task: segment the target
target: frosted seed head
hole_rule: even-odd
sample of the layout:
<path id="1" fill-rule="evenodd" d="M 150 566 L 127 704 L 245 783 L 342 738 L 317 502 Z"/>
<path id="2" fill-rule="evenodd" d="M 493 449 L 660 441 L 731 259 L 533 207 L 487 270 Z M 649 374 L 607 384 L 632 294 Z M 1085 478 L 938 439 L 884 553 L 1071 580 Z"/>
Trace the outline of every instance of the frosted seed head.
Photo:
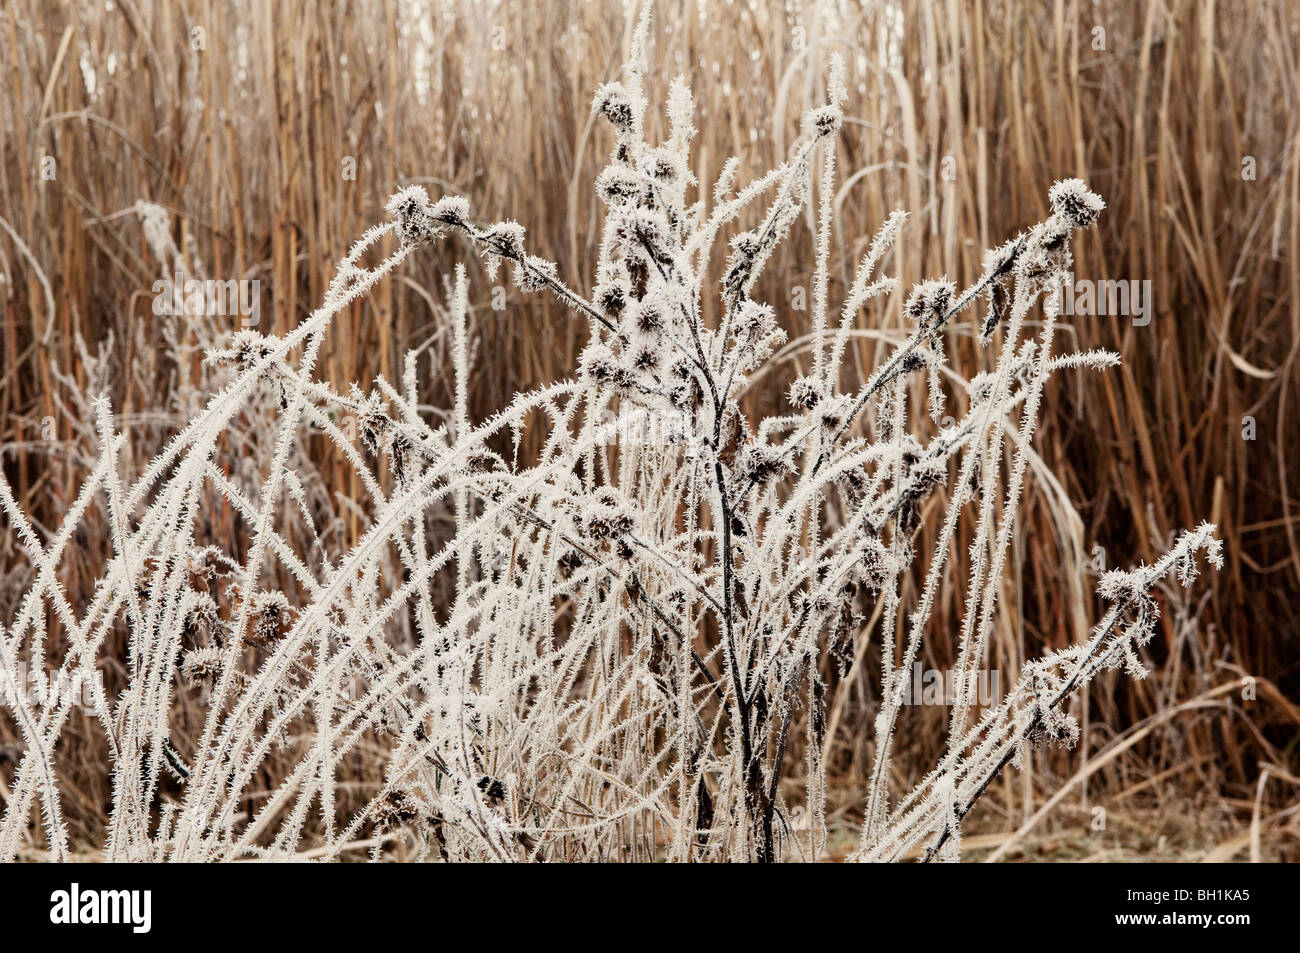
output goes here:
<path id="1" fill-rule="evenodd" d="M 656 181 L 665 183 L 673 181 L 682 177 L 684 170 L 681 158 L 675 151 L 665 147 L 659 147 L 652 152 L 649 158 L 647 166 L 647 174 Z"/>
<path id="2" fill-rule="evenodd" d="M 798 378 L 791 384 L 788 394 L 791 405 L 804 410 L 810 410 L 816 407 L 823 397 L 821 384 L 812 377 L 803 376 Z"/>
<path id="3" fill-rule="evenodd" d="M 1109 571 L 1102 575 L 1098 583 L 1097 592 L 1106 600 L 1113 603 L 1126 602 L 1138 597 L 1143 592 L 1143 584 L 1141 575 L 1137 573 L 1119 569 Z"/>
<path id="4" fill-rule="evenodd" d="M 966 386 L 972 404 L 977 404 L 985 402 L 992 396 L 996 383 L 996 376 L 988 372 L 980 372 L 973 377 Z"/>
<path id="5" fill-rule="evenodd" d="M 1028 740 L 1033 744 L 1045 746 L 1060 746 L 1072 749 L 1077 742 L 1080 732 L 1078 721 L 1074 716 L 1064 713 L 1053 707 L 1041 704 L 1037 713 L 1037 717 L 1028 731 Z"/>
<path id="6" fill-rule="evenodd" d="M 222 650 L 215 645 L 186 651 L 181 666 L 181 673 L 188 683 L 194 686 L 208 686 L 214 684 L 221 672 L 223 655 Z"/>
<path id="7" fill-rule="evenodd" d="M 615 541 L 624 537 L 632 531 L 634 524 L 633 513 L 626 500 L 611 487 L 602 487 L 596 491 L 583 507 L 579 520 L 580 527 L 584 536 L 597 542 Z"/>
<path id="8" fill-rule="evenodd" d="M 822 400 L 817 407 L 815 415 L 818 424 L 827 436 L 836 434 L 848 423 L 854 402 L 844 394 Z"/>
<path id="9" fill-rule="evenodd" d="M 900 373 L 905 374 L 910 374 L 928 367 L 928 362 L 925 353 L 918 349 L 914 349 L 903 356 L 900 362 L 899 367 Z"/>
<path id="10" fill-rule="evenodd" d="M 1053 210 L 1067 222 L 1071 228 L 1078 229 L 1091 226 L 1106 206 L 1104 202 L 1096 193 L 1091 191 L 1083 180 L 1076 178 L 1057 181 L 1049 191 L 1049 197 Z"/>
<path id="11" fill-rule="evenodd" d="M 633 317 L 633 328 L 640 334 L 646 337 L 657 337 L 664 327 L 664 316 L 661 308 L 656 301 L 642 301 L 635 306 Z"/>
<path id="12" fill-rule="evenodd" d="M 687 411 L 691 409 L 693 388 L 689 382 L 679 381 L 667 387 L 667 397 L 670 404 L 679 411 Z"/>
<path id="13" fill-rule="evenodd" d="M 594 291 L 595 302 L 604 314 L 611 319 L 618 319 L 627 307 L 630 294 L 630 285 L 624 279 L 612 279 L 597 286 Z"/>
<path id="14" fill-rule="evenodd" d="M 932 459 L 927 459 L 920 461 L 911 468 L 912 485 L 918 491 L 923 492 L 946 483 L 948 471 L 945 459 L 941 456 L 937 456 Z"/>
<path id="15" fill-rule="evenodd" d="M 557 564 L 562 573 L 564 578 L 568 578 L 584 565 L 585 559 L 579 550 L 572 548 L 566 548 L 557 560 Z"/>
<path id="16" fill-rule="evenodd" d="M 663 257 L 666 253 L 666 244 L 669 233 L 667 221 L 661 213 L 644 208 L 630 208 L 621 216 L 615 228 L 615 236 L 618 240 L 621 248 L 626 252 L 636 254 L 647 252 L 656 257 Z"/>
<path id="17" fill-rule="evenodd" d="M 753 257 L 758 251 L 760 247 L 760 242 L 758 237 L 754 232 L 746 231 L 733 236 L 730 243 L 733 251 L 732 262 L 746 260 Z"/>
<path id="18" fill-rule="evenodd" d="M 432 219 L 430 202 L 426 191 L 421 185 L 411 185 L 393 194 L 386 205 L 386 211 L 396 224 L 403 242 L 411 246 L 436 237 L 439 228 Z"/>
<path id="19" fill-rule="evenodd" d="M 220 609 L 216 603 L 206 591 L 191 591 L 190 597 L 192 602 L 184 623 L 184 634 L 187 640 L 210 644 L 224 642 L 225 624 L 221 618 Z"/>
<path id="20" fill-rule="evenodd" d="M 869 481 L 865 468 L 858 466 L 845 471 L 837 478 L 837 485 L 847 501 L 854 506 L 860 503 L 865 499 L 869 489 Z"/>
<path id="21" fill-rule="evenodd" d="M 839 130 L 843 121 L 843 114 L 841 109 L 834 105 L 826 105 L 810 111 L 805 118 L 805 127 L 806 131 L 818 137 L 828 136 Z"/>
<path id="22" fill-rule="evenodd" d="M 469 200 L 462 196 L 444 196 L 435 203 L 430 212 L 432 218 L 438 223 L 443 225 L 464 227 L 468 225 L 471 212 L 471 206 Z"/>
<path id="23" fill-rule="evenodd" d="M 941 328 L 952 305 L 956 286 L 947 280 L 941 279 L 922 282 L 915 285 L 905 305 L 905 312 L 908 318 L 919 327 L 933 331 Z"/>
<path id="24" fill-rule="evenodd" d="M 385 413 L 382 400 L 377 393 L 364 394 L 354 382 L 351 387 L 349 396 L 355 408 L 357 420 L 357 433 L 363 446 L 373 454 L 378 454 L 384 443 L 390 421 Z"/>
<path id="25" fill-rule="evenodd" d="M 611 206 L 627 202 L 641 202 L 645 196 L 645 184 L 642 176 L 633 170 L 621 165 L 612 165 L 607 167 L 596 177 L 596 189 L 598 197 L 607 205 Z"/>
<path id="26" fill-rule="evenodd" d="M 661 359 L 661 354 L 658 348 L 650 345 L 640 345 L 634 349 L 632 360 L 632 366 L 638 371 L 645 373 L 652 373 L 658 369 Z"/>
<path id="27" fill-rule="evenodd" d="M 297 614 L 284 593 L 277 591 L 259 591 L 252 598 L 252 631 L 249 636 L 253 641 L 266 642 L 282 638 L 292 626 Z"/>
<path id="28" fill-rule="evenodd" d="M 786 331 L 777 325 L 774 312 L 768 305 L 757 305 L 758 310 L 744 308 L 733 325 L 736 365 L 739 372 L 744 373 L 760 365 L 786 338 Z"/>
<path id="29" fill-rule="evenodd" d="M 775 331 L 777 327 L 774 308 L 767 304 L 747 300 L 741 304 L 733 324 L 733 332 L 739 342 L 753 343 L 766 337 Z"/>
<path id="30" fill-rule="evenodd" d="M 1054 215 L 1046 221 L 1037 225 L 1028 233 L 1023 250 L 1017 257 L 1013 267 L 1016 274 L 1024 278 L 1038 279 L 1066 268 L 1069 260 L 1069 246 L 1070 226 L 1062 216 Z"/>
<path id="31" fill-rule="evenodd" d="M 616 358 L 610 348 L 602 342 L 595 342 L 588 345 L 581 354 L 579 360 L 579 369 L 583 378 L 597 384 L 606 384 L 612 381 L 616 374 L 618 367 Z"/>
<path id="32" fill-rule="evenodd" d="M 494 224 L 483 236 L 484 241 L 491 250 L 492 254 L 517 261 L 525 256 L 525 240 L 526 230 L 522 225 L 512 220 Z"/>
<path id="33" fill-rule="evenodd" d="M 275 336 L 265 335 L 250 329 L 245 329 L 232 334 L 226 348 L 209 350 L 205 363 L 230 366 L 238 372 L 246 371 L 255 366 L 270 355 L 279 343 L 279 339 Z"/>
<path id="34" fill-rule="evenodd" d="M 376 804 L 373 813 L 376 830 L 380 832 L 388 832 L 408 824 L 430 813 L 422 801 L 406 790 L 396 789 L 391 791 Z"/>
<path id="35" fill-rule="evenodd" d="M 420 185 L 412 185 L 399 190 L 390 197 L 385 207 L 388 214 L 394 217 L 414 211 L 428 211 L 430 203 L 426 189 Z"/>
<path id="36" fill-rule="evenodd" d="M 753 444 L 746 448 L 742 464 L 741 473 L 746 480 L 757 484 L 764 485 L 792 476 L 795 470 L 793 465 L 779 448 L 761 444 Z"/>
<path id="37" fill-rule="evenodd" d="M 632 96 L 622 83 L 616 81 L 601 85 L 597 90 L 592 105 L 593 111 L 599 113 L 620 133 L 630 132 L 635 120 L 636 112 Z"/>
<path id="38" fill-rule="evenodd" d="M 891 576 L 892 558 L 888 550 L 876 535 L 870 535 L 865 538 L 858 563 L 858 576 L 864 586 L 874 592 L 879 592 Z"/>

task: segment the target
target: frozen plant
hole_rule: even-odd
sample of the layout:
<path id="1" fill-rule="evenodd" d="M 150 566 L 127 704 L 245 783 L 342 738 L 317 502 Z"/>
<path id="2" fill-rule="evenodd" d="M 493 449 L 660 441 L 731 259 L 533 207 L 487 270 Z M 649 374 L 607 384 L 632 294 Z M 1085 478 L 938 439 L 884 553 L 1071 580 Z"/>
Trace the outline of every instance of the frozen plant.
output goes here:
<path id="1" fill-rule="evenodd" d="M 64 676 L 94 672 L 113 633 L 124 633 L 126 689 L 89 699 L 110 753 L 112 803 L 103 850 L 110 859 L 212 861 L 311 854 L 328 860 L 364 844 L 378 858 L 396 841 L 447 860 L 815 860 L 826 855 L 825 704 L 828 683 L 877 631 L 882 665 L 872 765 L 857 858 L 891 861 L 919 848 L 935 859 L 958 858 L 962 820 L 993 778 L 1034 744 L 1072 744 L 1079 734 L 1067 701 L 1100 671 L 1120 667 L 1141 678 L 1139 652 L 1158 618 L 1152 588 L 1170 572 L 1190 584 L 1199 554 L 1221 562 L 1213 527 L 1202 523 L 1154 564 L 1104 577 L 1100 592 L 1111 606 L 1086 642 L 1026 663 L 1005 697 L 985 710 L 976 703 L 1044 387 L 1056 370 L 1104 369 L 1119 362 L 1112 352 L 1053 353 L 1060 290 L 1073 236 L 1103 212 L 1103 201 L 1076 178 L 1052 187 L 1049 217 L 986 255 L 983 275 L 964 290 L 941 278 L 904 290 L 882 270 L 906 217 L 897 212 L 880 227 L 837 310 L 828 301 L 835 146 L 846 98 L 843 62 L 830 61 L 827 103 L 811 111 L 786 163 L 737 190 L 733 158 L 704 200 L 691 170 L 693 96 L 681 79 L 670 88 L 666 142 L 645 140 L 647 6 L 623 80 L 601 86 L 592 102 L 615 141 L 595 187 L 606 208 L 594 286 L 587 295 L 564 284 L 559 266 L 532 254 L 518 222 L 478 223 L 467 200 L 405 187 L 340 264 L 322 305 L 282 340 L 246 329 L 208 352 L 218 389 L 134 479 L 125 477 L 122 437 L 106 399 L 92 404 L 99 458 L 58 528 L 42 538 L 0 474 L 0 507 L 31 560 L 28 593 L 0 633 L 0 688 L 25 745 L 0 824 L 0 860 L 16 856 L 38 814 L 50 854 L 69 856 L 55 752 L 76 700 L 24 692 L 20 666 L 48 659 Z M 416 254 L 455 237 L 465 240 L 524 291 L 552 293 L 591 331 L 574 376 L 522 394 L 486 421 L 468 415 L 471 342 L 467 275 L 460 267 L 448 291 L 454 406 L 433 420 L 419 402 L 413 353 L 402 381 L 340 391 L 316 374 L 333 318 Z M 911 792 L 891 791 L 896 722 L 924 638 L 945 580 L 965 594 L 947 751 Z M 782 414 L 753 420 L 743 406 L 750 384 L 787 338 L 785 315 L 753 296 L 766 262 L 810 201 L 816 203 L 809 372 L 791 385 Z M 991 367 L 966 384 L 965 414 L 932 437 L 908 419 L 909 393 L 919 377 L 935 423 L 945 413 L 945 336 L 956 321 L 975 321 L 978 300 L 988 299 L 978 331 Z M 320 507 L 306 430 L 331 442 L 363 487 L 361 532 L 349 546 L 314 530 Z M 900 300 L 910 330 L 866 378 L 846 383 L 845 353 L 865 305 Z M 88 604 L 70 605 L 60 578 L 77 531 L 93 508 L 104 513 L 115 550 Z M 253 405 L 274 420 L 273 439 L 256 450 L 256 473 L 229 465 L 245 446 L 228 435 Z M 342 777 L 362 748 L 384 754 L 359 803 L 341 805 Z M 212 539 L 203 507 L 216 497 L 240 515 L 247 539 Z M 966 573 L 957 581 L 951 548 L 962 515 L 977 524 Z M 172 726 L 179 698 L 201 699 L 205 721 L 186 734 Z M 917 549 L 923 508 L 931 500 L 941 514 L 929 551 Z M 540 425 L 540 451 L 521 462 L 522 433 Z M 903 599 L 901 582 L 916 566 L 922 583 L 916 599 Z M 701 301 L 720 293 L 718 321 L 703 319 Z M 729 248 L 719 281 L 713 250 L 724 240 Z M 789 823 L 793 804 L 805 808 L 806 827 Z M 765 204 L 753 229 L 735 224 Z M 629 438 L 631 420 L 654 439 Z M 145 220 L 159 244 L 166 227 Z"/>

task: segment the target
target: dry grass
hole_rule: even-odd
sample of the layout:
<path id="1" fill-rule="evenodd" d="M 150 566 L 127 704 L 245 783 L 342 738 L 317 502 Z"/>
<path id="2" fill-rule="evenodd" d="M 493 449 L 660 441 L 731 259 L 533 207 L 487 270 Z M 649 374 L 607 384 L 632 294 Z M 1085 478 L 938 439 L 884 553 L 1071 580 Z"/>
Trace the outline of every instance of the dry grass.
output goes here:
<path id="1" fill-rule="evenodd" d="M 1166 605 L 1155 679 L 1093 687 L 1084 753 L 1046 758 L 1031 772 L 1000 782 L 989 830 L 1014 831 L 1065 778 L 1088 771 L 1066 802 L 1127 806 L 1154 797 L 1192 818 L 1214 811 L 1225 844 L 1257 827 L 1263 857 L 1295 856 L 1300 612 L 1300 503 L 1294 501 L 1300 258 L 1300 12 L 1287 3 L 904 2 L 860 12 L 848 3 L 832 30 L 814 8 L 788 18 L 775 3 L 664 3 L 657 13 L 651 99 L 660 102 L 674 73 L 686 73 L 701 107 L 697 173 L 708 182 L 734 150 L 751 174 L 779 161 L 818 90 L 820 53 L 836 47 L 849 59 L 854 114 L 841 133 L 837 232 L 858 238 L 833 249 L 832 283 L 846 284 L 868 238 L 893 207 L 912 209 L 918 221 L 900 245 L 899 284 L 945 272 L 961 286 L 977 275 L 984 247 L 1041 217 L 1052 180 L 1077 174 L 1108 199 L 1108 214 L 1074 252 L 1080 276 L 1150 279 L 1156 315 L 1147 328 L 1114 317 L 1074 319 L 1078 348 L 1111 347 L 1125 362 L 1114 374 L 1073 376 L 1051 387 L 1036 449 L 1064 485 L 1038 484 L 1022 516 L 992 663 L 1012 683 L 1020 658 L 1079 639 L 1097 614 L 1089 566 L 1095 545 L 1116 560 L 1157 554 L 1175 529 L 1210 517 L 1225 538 L 1226 571 L 1203 580 L 1204 602 Z M 155 272 L 131 206 L 145 198 L 173 211 L 176 241 L 217 276 L 261 279 L 264 331 L 281 334 L 322 297 L 333 263 L 400 184 L 467 194 L 484 218 L 518 217 L 539 254 L 559 261 L 565 281 L 589 289 L 600 208 L 588 186 L 611 144 L 589 117 L 589 90 L 614 75 L 632 24 L 619 3 L 445 3 L 418 18 L 402 5 L 121 1 L 114 5 L 16 0 L 0 12 L 0 275 L 0 439 L 6 476 L 36 515 L 62 512 L 81 463 L 62 451 L 75 436 L 57 374 L 82 372 L 76 335 L 92 346 L 114 334 L 113 404 L 127 420 L 155 409 L 169 377 L 150 304 Z M 339 318 L 338 337 L 356 345 L 324 354 L 321 374 L 339 384 L 398 374 L 398 354 L 421 344 L 445 354 L 441 277 L 453 264 L 451 245 Z M 506 311 L 491 311 L 488 279 L 471 270 L 480 347 L 503 372 L 480 380 L 471 398 L 477 413 L 499 408 L 516 389 L 554 379 L 570 366 L 582 332 L 541 298 L 510 295 Z M 827 756 L 846 792 L 863 777 L 869 758 L 864 679 L 841 690 Z M 1116 741 L 1096 725 L 1131 726 L 1246 673 L 1260 676 L 1255 702 L 1229 692 L 1162 722 L 1095 772 L 1082 767 Z M 87 834 L 103 824 L 103 753 L 69 743 L 61 764 L 78 794 L 67 813 Z M 794 263 L 811 262 L 812 220 L 777 253 L 758 293 L 778 303 L 812 279 Z M 854 345 L 859 366 L 873 365 L 901 327 L 896 300 L 869 314 Z M 901 729 L 920 753 L 938 751 L 944 712 L 919 708 Z M 74 592 L 111 551 L 107 538 L 82 540 L 86 572 L 63 580 Z M 0 600 L 16 601 L 23 588 L 12 553 L 0 550 Z M 146 461 L 169 422 L 139 422 Z M 955 366 L 979 367 L 974 340 L 950 350 Z M 941 604 L 934 624 L 956 628 L 958 605 Z M 448 406 L 446 383 L 435 378 L 428 402 Z M 0 720 L 0 798 L 9 770 Z M 792 346 L 784 369 L 796 376 L 804 355 Z M 341 460 L 337 490 L 356 492 Z M 1244 416 L 1256 419 L 1256 439 L 1242 440 Z M 1093 50 L 1093 27 L 1105 28 L 1106 50 Z M 1256 178 L 1242 179 L 1243 157 L 1255 157 Z M 196 25 L 207 48 L 191 49 Z"/>

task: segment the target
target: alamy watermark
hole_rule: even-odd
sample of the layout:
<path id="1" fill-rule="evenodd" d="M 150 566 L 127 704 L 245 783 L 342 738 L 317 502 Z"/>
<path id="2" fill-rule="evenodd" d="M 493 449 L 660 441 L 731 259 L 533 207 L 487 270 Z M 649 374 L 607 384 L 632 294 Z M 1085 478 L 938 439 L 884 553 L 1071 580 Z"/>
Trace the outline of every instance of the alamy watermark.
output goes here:
<path id="1" fill-rule="evenodd" d="M 1076 281 L 1072 272 L 1066 272 L 1061 291 L 1061 314 L 1067 316 L 1130 316 L 1134 327 L 1144 327 L 1150 324 L 1152 316 L 1151 280 L 1104 279 L 1100 280 L 1080 279 Z"/>
<path id="2" fill-rule="evenodd" d="M 154 282 L 152 289 L 155 295 L 153 302 L 153 314 L 160 316 L 239 316 L 244 327 L 255 327 L 260 321 L 260 280 L 217 279 L 199 279 L 189 276 L 182 270 L 177 270 L 174 276 L 162 278 Z"/>
<path id="3" fill-rule="evenodd" d="M 921 705 L 950 706 L 956 703 L 957 687 L 957 674 L 955 670 L 924 669 L 920 662 L 914 662 L 909 679 L 905 682 L 902 701 L 903 705 Z M 1000 675 L 997 670 L 981 669 L 968 675 L 972 679 L 976 704 L 981 707 L 988 707 L 1001 700 Z"/>
<path id="4" fill-rule="evenodd" d="M 55 674 L 29 671 L 26 663 L 19 662 L 15 671 L 16 678 L 12 683 L 6 679 L 0 680 L 0 703 L 11 708 L 18 707 L 17 700 L 12 697 L 16 685 L 24 694 L 23 703 L 28 706 L 63 707 L 83 706 L 91 708 L 96 697 L 103 698 L 104 686 L 102 673 L 96 668 L 88 672 L 80 669 L 72 672 L 62 671 Z"/>
<path id="5" fill-rule="evenodd" d="M 74 881 L 68 890 L 57 890 L 51 893 L 50 923 L 57 925 L 129 925 L 136 934 L 149 933 L 151 928 L 151 890 L 84 890 Z"/>

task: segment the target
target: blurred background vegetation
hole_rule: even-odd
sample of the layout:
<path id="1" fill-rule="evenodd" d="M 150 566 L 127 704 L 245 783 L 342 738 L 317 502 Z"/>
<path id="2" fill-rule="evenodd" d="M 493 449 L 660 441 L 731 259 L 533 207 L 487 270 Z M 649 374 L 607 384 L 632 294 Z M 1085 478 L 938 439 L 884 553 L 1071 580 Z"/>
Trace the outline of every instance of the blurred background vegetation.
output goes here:
<path id="1" fill-rule="evenodd" d="M 1298 856 L 1300 632 L 1300 401 L 1295 367 L 1300 326 L 1300 6 L 1285 0 L 767 2 L 667 0 L 656 7 L 650 83 L 653 125 L 672 77 L 686 75 L 698 101 L 695 171 L 704 193 L 730 155 L 740 156 L 740 183 L 781 162 L 807 107 L 821 100 L 827 54 L 838 49 L 850 65 L 850 101 L 840 143 L 832 301 L 879 224 L 896 207 L 913 215 L 890 268 L 903 282 L 945 274 L 961 285 L 977 276 L 983 251 L 1043 217 L 1052 181 L 1079 175 L 1109 203 L 1099 226 L 1076 245 L 1076 277 L 1150 280 L 1154 314 L 1145 327 L 1121 316 L 1068 318 L 1062 347 L 1115 349 L 1124 366 L 1107 374 L 1066 375 L 1051 386 L 1035 448 L 1042 461 L 1021 521 L 991 664 L 1011 685 L 1021 658 L 1080 638 L 1098 612 L 1092 591 L 1099 570 L 1153 557 L 1176 531 L 1208 517 L 1222 528 L 1228 567 L 1166 603 L 1152 680 L 1103 682 L 1086 697 L 1086 743 L 1002 781 L 983 822 L 996 846 L 1070 779 L 1055 816 L 1014 844 L 1021 853 L 1248 856 L 1253 820 L 1264 857 Z M 138 199 L 164 206 L 191 274 L 261 282 L 261 331 L 283 333 L 320 301 L 333 265 L 402 184 L 469 196 L 479 220 L 519 219 L 535 252 L 558 262 L 565 281 L 589 291 L 601 213 L 591 185 L 613 142 L 588 109 L 595 85 L 618 77 L 634 13 L 620 0 L 500 2 L 8 0 L 0 17 L 0 463 L 16 492 L 39 518 L 63 511 L 82 476 L 63 389 L 91 385 L 82 357 L 110 341 L 108 385 L 117 411 L 156 433 L 180 422 L 160 415 L 173 374 L 151 301 L 158 272 L 134 209 Z M 400 377 L 401 354 L 420 347 L 429 405 L 450 402 L 438 361 L 445 333 L 444 280 L 468 249 L 440 243 L 339 319 L 319 367 L 336 384 Z M 480 415 L 500 407 L 514 391 L 569 374 L 586 329 L 551 301 L 507 289 L 504 310 L 491 308 L 493 281 L 471 266 L 479 377 L 471 400 Z M 832 760 L 845 813 L 854 812 L 868 756 L 871 665 L 859 665 L 837 696 Z M 773 302 L 795 341 L 808 317 L 790 303 L 811 282 L 812 217 L 778 251 L 754 297 Z M 861 313 L 855 362 L 869 367 L 902 323 L 896 299 Z M 951 361 L 967 378 L 982 368 L 973 315 L 947 342 Z M 919 753 L 939 750 L 945 714 L 920 709 L 903 729 Z M 755 399 L 773 407 L 803 359 L 795 346 Z M 0 533 L 0 578 L 20 597 L 15 537 Z M 935 632 L 956 631 L 958 603 L 952 593 L 936 613 Z M 931 637 L 925 665 L 947 668 L 949 642 Z M 112 552 L 106 539 L 83 539 L 88 567 Z M 1257 677 L 1252 691 L 1221 690 L 1243 674 Z M 1097 805 L 1107 808 L 1109 834 L 1094 832 Z M 338 493 L 352 479 L 340 463 Z"/>

